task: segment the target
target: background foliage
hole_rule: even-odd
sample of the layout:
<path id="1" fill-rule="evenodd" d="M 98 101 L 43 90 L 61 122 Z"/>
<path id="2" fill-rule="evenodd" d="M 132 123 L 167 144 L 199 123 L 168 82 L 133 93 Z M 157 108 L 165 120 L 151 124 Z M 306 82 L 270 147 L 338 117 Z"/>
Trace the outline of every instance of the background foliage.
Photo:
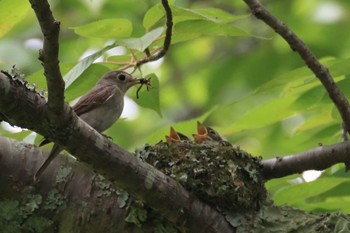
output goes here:
<path id="1" fill-rule="evenodd" d="M 243 1 L 198 1 L 176 0 L 173 7 L 175 25 L 172 45 L 165 59 L 142 66 L 142 76 L 155 74 L 159 79 L 152 78 L 154 88 L 148 93 L 145 89 L 140 94 L 140 99 L 136 101 L 136 89 L 129 93 L 130 101 L 126 102 L 129 114 L 106 132 L 122 147 L 132 150 L 146 143 L 155 143 L 164 138 L 171 125 L 184 134 L 190 135 L 195 132 L 196 120 L 200 119 L 216 129 L 232 143 L 253 154 L 265 158 L 305 151 L 319 145 L 336 143 L 341 140 L 340 119 L 336 110 L 319 82 L 283 40 L 261 22 L 251 17 Z M 138 58 L 144 55 L 141 51 L 148 47 L 152 50 L 161 47 L 163 36 L 164 14 L 159 1 L 151 0 L 146 1 L 128 0 L 113 1 L 107 0 L 81 1 L 57 0 L 51 2 L 55 17 L 61 22 L 60 66 L 67 82 L 66 101 L 72 101 L 90 89 L 104 72 L 121 67 L 118 63 L 131 61 L 131 52 Z M 294 30 L 331 71 L 345 95 L 349 98 L 350 48 L 350 31 L 346 29 L 350 22 L 350 2 L 339 0 L 279 1 L 265 0 L 264 5 Z M 14 64 L 38 90 L 47 88 L 40 63 L 36 58 L 41 44 L 41 33 L 28 1 L 1 0 L 0 5 L 0 61 L 1 69 L 9 71 Z M 266 184 L 274 200 L 279 204 L 287 203 L 304 209 L 316 211 L 329 211 L 342 210 L 350 213 L 349 175 L 345 173 L 342 165 L 336 165 L 324 172 L 319 180 L 305 184 L 302 176 L 294 176 L 270 181 Z M 2 123 L 0 134 L 31 142 L 35 139 L 30 131 L 8 131 L 9 127 Z"/>

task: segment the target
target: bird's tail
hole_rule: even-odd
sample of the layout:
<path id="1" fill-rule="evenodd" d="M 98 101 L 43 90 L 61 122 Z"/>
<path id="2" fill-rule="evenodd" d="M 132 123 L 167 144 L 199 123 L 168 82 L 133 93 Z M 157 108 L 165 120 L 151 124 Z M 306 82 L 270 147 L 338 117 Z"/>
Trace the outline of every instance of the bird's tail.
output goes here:
<path id="1" fill-rule="evenodd" d="M 42 174 L 46 169 L 53 159 L 62 151 L 62 147 L 55 143 L 48 157 L 38 170 L 36 172 L 33 178 L 34 182 L 38 181 L 37 180 Z"/>

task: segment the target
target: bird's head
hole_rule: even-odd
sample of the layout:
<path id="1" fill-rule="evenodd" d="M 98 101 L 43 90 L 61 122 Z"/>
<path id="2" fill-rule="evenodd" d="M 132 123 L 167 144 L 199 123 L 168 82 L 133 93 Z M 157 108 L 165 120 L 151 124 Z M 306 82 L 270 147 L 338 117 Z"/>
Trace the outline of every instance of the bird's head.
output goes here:
<path id="1" fill-rule="evenodd" d="M 107 84 L 105 83 L 112 85 L 117 85 L 119 89 L 125 93 L 131 87 L 137 84 L 140 84 L 142 80 L 134 77 L 130 74 L 123 71 L 110 71 L 104 75 L 98 83 L 99 84 L 103 84 L 101 83 Z"/>

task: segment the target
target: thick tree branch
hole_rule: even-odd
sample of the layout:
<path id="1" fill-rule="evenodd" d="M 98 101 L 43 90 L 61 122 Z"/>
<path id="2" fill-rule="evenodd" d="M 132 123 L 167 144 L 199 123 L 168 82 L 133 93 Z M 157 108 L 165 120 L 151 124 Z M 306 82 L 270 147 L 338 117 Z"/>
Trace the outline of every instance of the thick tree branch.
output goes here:
<path id="1" fill-rule="evenodd" d="M 349 161 L 350 149 L 350 141 L 346 141 L 342 143 L 329 146 L 320 146 L 311 150 L 297 154 L 284 156 L 266 160 L 262 161 L 263 167 L 263 174 L 266 179 L 270 179 L 282 177 L 302 172 L 308 170 L 323 170 L 328 168 L 335 164 L 340 163 L 345 163 Z"/>
<path id="2" fill-rule="evenodd" d="M 184 228 L 188 229 L 191 232 L 233 232 L 233 229 L 229 225 L 221 214 L 211 207 L 201 202 L 196 198 L 192 196 L 179 184 L 150 165 L 141 161 L 133 155 L 111 142 L 77 117 L 68 107 L 63 114 L 70 116 L 69 121 L 57 132 L 51 130 L 50 124 L 45 116 L 45 100 L 38 94 L 26 89 L 4 74 L 0 73 L 0 106 L 1 112 L 9 119 L 9 123 L 25 128 L 31 129 L 43 135 L 47 135 L 51 139 L 63 146 L 82 161 L 86 163 L 95 170 L 118 187 L 128 191 L 136 197 L 164 215 L 167 219 L 177 224 L 182 223 Z"/>
<path id="3" fill-rule="evenodd" d="M 174 225 L 167 222 L 161 217 L 145 206 L 140 206 L 123 192 L 114 188 L 108 181 L 102 179 L 80 163 L 72 161 L 65 156 L 58 156 L 40 182 L 33 187 L 29 176 L 33 171 L 33 167 L 38 164 L 33 160 L 44 160 L 45 152 L 34 146 L 16 140 L 0 137 L 0 181 L 2 189 L 0 196 L 5 198 L 2 203 L 9 203 L 17 201 L 18 205 L 16 209 L 7 208 L 8 220 L 9 224 L 21 225 L 22 232 L 33 232 L 32 225 L 26 226 L 27 220 L 33 217 L 47 224 L 43 232 L 55 232 L 63 226 L 68 229 L 73 229 L 77 232 L 110 232 L 112 228 L 114 232 L 148 233 L 163 229 L 165 225 L 168 232 L 178 232 Z M 238 232 L 338 232 L 342 226 L 347 226 L 350 221 L 349 216 L 338 212 L 321 214 L 308 213 L 285 205 L 277 206 L 269 202 L 264 204 L 259 211 L 233 213 L 226 213 L 228 218 L 236 224 Z M 132 212 L 133 207 L 147 211 L 147 219 L 143 221 L 141 227 L 126 222 L 125 217 L 130 213 L 135 216 Z M 21 216 L 21 208 L 25 214 Z M 16 215 L 12 214 L 14 210 Z"/>
<path id="4" fill-rule="evenodd" d="M 0 136 L 0 180 L 2 187 L 0 198 L 2 200 L 11 193 L 11 201 L 18 200 L 23 206 L 28 203 L 22 203 L 23 199 L 30 201 L 30 196 L 39 196 L 44 200 L 51 200 L 38 203 L 37 210 L 33 209 L 31 213 L 26 213 L 30 216 L 22 216 L 23 220 L 17 216 L 13 216 L 14 219 L 8 221 L 14 221 L 18 220 L 19 224 L 24 220 L 31 216 L 41 217 L 53 221 L 44 232 L 57 232 L 57 226 L 65 225 L 66 229 L 75 229 L 76 232 L 109 232 L 111 228 L 116 232 L 150 233 L 154 231 L 155 225 L 154 220 L 166 224 L 170 224 L 163 218 L 155 213 L 145 206 L 144 209 L 151 215 L 155 215 L 155 218 L 149 218 L 142 223 L 142 228 L 134 224 L 130 224 L 124 220 L 130 212 L 130 208 L 136 207 L 132 198 L 125 192 L 112 186 L 112 184 L 95 173 L 82 164 L 64 155 L 59 155 L 50 165 L 50 169 L 46 170 L 40 181 L 33 186 L 32 180 L 31 176 L 47 157 L 49 152 L 30 144 Z M 66 216 L 70 216 L 68 222 L 63 220 Z M 54 199 L 49 194 L 55 193 Z M 120 199 L 126 202 L 122 205 Z"/>
<path id="5" fill-rule="evenodd" d="M 155 61 L 161 58 L 165 55 L 169 48 L 171 43 L 172 29 L 173 23 L 172 18 L 172 14 L 171 9 L 169 5 L 168 0 L 162 0 L 162 4 L 165 11 L 166 19 L 166 30 L 165 39 L 163 44 L 163 48 L 159 51 L 154 54 L 150 55 L 145 56 L 147 57 L 141 59 L 137 61 L 136 66 L 137 67 L 138 67 L 146 63 L 153 61 Z M 146 55 L 148 52 L 149 55 L 149 52 L 150 51 L 146 50 Z"/>
<path id="6" fill-rule="evenodd" d="M 33 0 L 29 0 L 33 9 L 34 10 L 41 28 L 44 37 L 43 48 L 39 53 L 39 60 L 41 60 L 44 68 L 44 73 L 47 81 L 48 91 L 48 110 L 49 118 L 58 124 L 62 121 L 62 113 L 64 109 L 64 92 L 65 84 L 62 77 L 59 66 L 58 54 L 59 52 L 59 41 L 58 43 L 60 27 L 60 22 L 55 20 L 53 16 L 51 11 L 50 6 L 47 1 Z"/>
<path id="7" fill-rule="evenodd" d="M 304 42 L 286 25 L 280 20 L 275 17 L 257 0 L 244 0 L 249 7 L 251 11 L 256 17 L 264 22 L 272 28 L 285 39 L 292 49 L 298 53 L 305 63 L 312 71 L 315 75 L 321 82 L 327 91 L 329 96 L 332 100 L 337 108 L 341 116 L 346 129 L 349 134 L 350 130 L 350 107 L 347 99 L 342 93 L 339 88 L 335 83 L 332 77 L 327 68 L 320 63 L 315 56 Z"/>

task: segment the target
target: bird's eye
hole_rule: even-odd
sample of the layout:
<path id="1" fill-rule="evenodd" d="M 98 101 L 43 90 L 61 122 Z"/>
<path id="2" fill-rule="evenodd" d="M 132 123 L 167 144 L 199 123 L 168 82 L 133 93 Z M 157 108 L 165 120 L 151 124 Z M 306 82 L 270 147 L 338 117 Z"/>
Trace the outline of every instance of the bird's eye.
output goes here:
<path id="1" fill-rule="evenodd" d="M 126 80 L 126 76 L 124 74 L 120 74 L 119 73 L 118 78 L 120 81 L 125 81 Z"/>

